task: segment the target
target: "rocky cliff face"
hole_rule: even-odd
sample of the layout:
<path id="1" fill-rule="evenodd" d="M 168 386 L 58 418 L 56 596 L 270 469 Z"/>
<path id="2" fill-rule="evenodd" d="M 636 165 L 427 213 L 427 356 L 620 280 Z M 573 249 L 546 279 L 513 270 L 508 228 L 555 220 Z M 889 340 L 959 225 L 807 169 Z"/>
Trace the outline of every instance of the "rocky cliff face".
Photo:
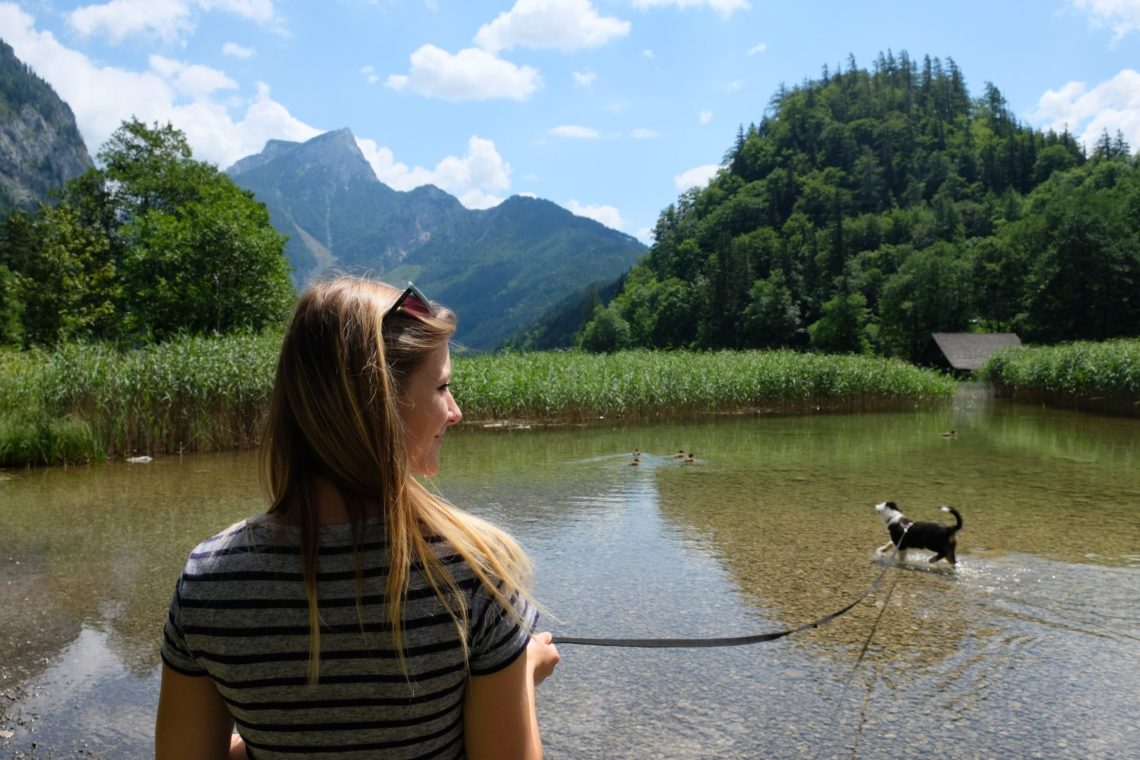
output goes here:
<path id="1" fill-rule="evenodd" d="M 61 187 L 94 165 L 77 127 L 72 111 L 58 96 L 51 87 L 16 58 L 10 46 L 0 40 L 0 216 L 19 206 L 29 206 L 47 198 L 49 191 Z"/>

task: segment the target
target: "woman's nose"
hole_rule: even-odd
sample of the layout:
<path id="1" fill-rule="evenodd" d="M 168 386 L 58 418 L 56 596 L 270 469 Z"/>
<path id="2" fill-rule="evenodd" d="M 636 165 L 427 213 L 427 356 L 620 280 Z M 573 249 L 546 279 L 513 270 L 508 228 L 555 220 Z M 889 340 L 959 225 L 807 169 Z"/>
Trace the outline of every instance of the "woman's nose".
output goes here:
<path id="1" fill-rule="evenodd" d="M 449 401 L 449 412 L 447 421 L 449 425 L 457 424 L 462 418 L 462 412 L 452 397 Z"/>

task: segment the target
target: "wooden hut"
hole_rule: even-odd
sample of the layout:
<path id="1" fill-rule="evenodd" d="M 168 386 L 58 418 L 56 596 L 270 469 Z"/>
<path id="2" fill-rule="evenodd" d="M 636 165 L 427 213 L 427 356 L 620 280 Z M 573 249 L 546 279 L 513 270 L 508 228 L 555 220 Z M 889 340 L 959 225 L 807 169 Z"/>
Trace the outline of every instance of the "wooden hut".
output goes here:
<path id="1" fill-rule="evenodd" d="M 920 363 L 941 368 L 956 374 L 968 374 L 980 368 L 991 354 L 1000 348 L 1022 345 L 1019 337 L 1013 333 L 932 333 L 931 338 L 920 357 Z"/>

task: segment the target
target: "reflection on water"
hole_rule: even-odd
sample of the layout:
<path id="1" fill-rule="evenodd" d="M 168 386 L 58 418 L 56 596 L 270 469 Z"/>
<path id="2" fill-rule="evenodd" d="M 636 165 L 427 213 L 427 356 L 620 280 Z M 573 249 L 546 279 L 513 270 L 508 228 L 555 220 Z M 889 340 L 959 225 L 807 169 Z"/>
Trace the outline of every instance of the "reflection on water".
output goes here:
<path id="1" fill-rule="evenodd" d="M 458 431 L 448 438 L 439 489 L 454 501 L 509 527 L 534 555 L 549 626 L 564 636 L 635 637 L 733 636 L 782 630 L 817 618 L 858 598 L 885 568 L 873 550 L 887 539 L 872 504 L 892 498 L 914 519 L 947 519 L 937 505 L 954 504 L 964 516 L 957 569 L 926 564 L 918 551 L 902 566 L 891 565 L 876 592 L 831 624 L 767 644 L 727 649 L 647 650 L 564 646 L 560 671 L 538 691 L 547 755 L 554 758 L 871 757 L 924 754 L 971 757 L 1119 757 L 1137 746 L 1140 663 L 1140 423 L 993 403 L 968 393 L 940 410 L 900 414 L 722 419 L 695 424 L 588 430 Z M 147 757 L 157 689 L 157 647 L 169 592 L 186 551 L 201 538 L 261 508 L 252 454 L 161 460 L 150 465 L 0 473 L 0 753 L 89 753 L 111 757 Z M 691 466 L 670 456 L 680 448 L 697 454 Z M 627 466 L 635 446 L 643 451 L 640 467 Z"/>

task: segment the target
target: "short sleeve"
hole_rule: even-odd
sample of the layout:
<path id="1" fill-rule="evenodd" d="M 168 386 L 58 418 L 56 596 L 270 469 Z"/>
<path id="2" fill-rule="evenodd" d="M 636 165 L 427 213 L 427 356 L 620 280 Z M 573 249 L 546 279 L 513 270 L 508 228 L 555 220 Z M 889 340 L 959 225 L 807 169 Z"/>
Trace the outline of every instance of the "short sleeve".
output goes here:
<path id="1" fill-rule="evenodd" d="M 181 577 L 173 593 L 167 620 L 164 629 L 160 653 L 163 662 L 176 671 L 185 675 L 196 676 L 206 675 L 206 671 L 201 666 L 190 651 L 180 624 L 180 599 Z"/>
<path id="2" fill-rule="evenodd" d="M 537 609 L 525 599 L 516 594 L 511 597 L 511 604 L 522 624 L 489 593 L 482 586 L 475 595 L 472 610 L 469 644 L 469 662 L 471 675 L 487 675 L 507 667 L 525 650 L 540 618 Z"/>

